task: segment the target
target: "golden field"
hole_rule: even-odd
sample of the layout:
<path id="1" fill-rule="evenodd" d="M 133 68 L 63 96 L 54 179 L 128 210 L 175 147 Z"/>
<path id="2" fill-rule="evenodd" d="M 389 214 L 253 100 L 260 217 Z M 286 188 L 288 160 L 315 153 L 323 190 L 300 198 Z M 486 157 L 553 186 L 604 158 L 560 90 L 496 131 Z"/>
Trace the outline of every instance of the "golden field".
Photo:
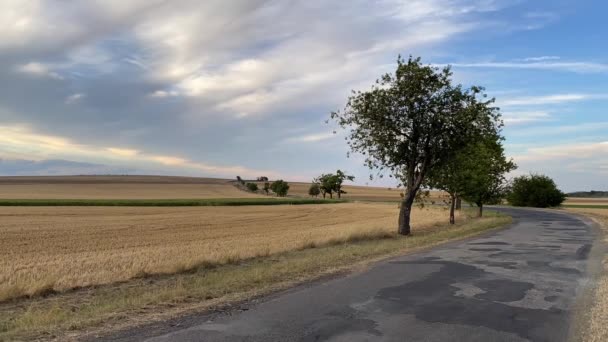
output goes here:
<path id="1" fill-rule="evenodd" d="M 401 200 L 400 194 L 404 190 L 399 188 L 379 187 L 358 186 L 352 185 L 344 185 L 343 188 L 347 193 L 342 195 L 342 198 L 347 199 L 361 201 L 390 202 L 397 202 Z M 309 197 L 308 193 L 311 183 L 306 183 L 295 182 L 290 184 L 289 194 L 301 197 Z M 432 200 L 437 200 L 445 197 L 443 193 L 439 191 L 431 191 L 429 199 Z M 334 199 L 338 197 L 334 195 Z"/>
<path id="2" fill-rule="evenodd" d="M 0 207 L 0 300 L 52 291 L 62 291 L 78 287 L 119 282 L 146 275 L 173 273 L 188 270 L 201 265 L 225 264 L 248 258 L 372 236 L 390 235 L 395 231 L 398 208 L 396 204 L 345 203 L 328 205 L 213 207 Z M 447 220 L 445 209 L 436 208 L 417 209 L 412 216 L 414 231 L 431 227 Z"/>
<path id="3" fill-rule="evenodd" d="M 566 199 L 563 204 L 566 205 L 570 205 L 575 206 L 573 205 L 582 206 L 587 206 L 608 205 L 608 198 L 585 198 L 571 197 L 566 198 Z"/>
<path id="4" fill-rule="evenodd" d="M 0 199 L 189 199 L 212 198 L 252 198 L 263 196 L 239 190 L 230 180 L 206 178 L 153 176 L 60 176 L 58 177 L 0 177 Z"/>

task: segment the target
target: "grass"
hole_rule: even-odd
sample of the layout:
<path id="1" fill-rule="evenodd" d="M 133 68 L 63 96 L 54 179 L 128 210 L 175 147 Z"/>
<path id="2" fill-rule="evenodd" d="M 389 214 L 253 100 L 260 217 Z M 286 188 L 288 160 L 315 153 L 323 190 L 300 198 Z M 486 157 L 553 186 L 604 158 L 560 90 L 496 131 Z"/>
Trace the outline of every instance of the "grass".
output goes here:
<path id="1" fill-rule="evenodd" d="M 238 198 L 196 199 L 0 199 L 0 206 L 109 206 L 152 207 L 215 206 L 240 206 L 263 205 L 293 205 L 316 204 L 344 203 L 346 200 L 330 200 L 303 198 L 267 198 Z"/>
<path id="2" fill-rule="evenodd" d="M 333 238 L 318 242 L 309 241 L 301 245 L 298 249 L 244 259 L 235 258 L 223 265 L 201 265 L 187 272 L 168 276 L 141 278 L 122 283 L 102 286 L 56 295 L 0 304 L 0 340 L 41 338 L 58 335 L 65 336 L 68 331 L 85 329 L 98 333 L 101 326 L 116 328 L 141 322 L 164 319 L 195 310 L 201 310 L 220 305 L 227 302 L 241 300 L 291 286 L 295 284 L 322 276 L 358 267 L 373 260 L 401 254 L 455 239 L 471 236 L 511 221 L 508 217 L 494 215 L 481 219 L 462 220 L 455 226 L 435 224 L 424 229 L 416 229 L 411 237 L 399 237 L 391 231 L 370 231 L 350 234 L 341 238 Z"/>
<path id="3" fill-rule="evenodd" d="M 603 262 L 603 273 L 598 279 L 595 285 L 595 290 L 593 304 L 589 311 L 585 329 L 580 339 L 581 341 L 592 342 L 601 342 L 608 341 L 608 310 L 608 256 L 605 256 Z M 604 242 L 608 244 L 608 207 L 600 208 L 570 208 L 566 210 L 595 218 L 600 224 L 604 231 Z"/>

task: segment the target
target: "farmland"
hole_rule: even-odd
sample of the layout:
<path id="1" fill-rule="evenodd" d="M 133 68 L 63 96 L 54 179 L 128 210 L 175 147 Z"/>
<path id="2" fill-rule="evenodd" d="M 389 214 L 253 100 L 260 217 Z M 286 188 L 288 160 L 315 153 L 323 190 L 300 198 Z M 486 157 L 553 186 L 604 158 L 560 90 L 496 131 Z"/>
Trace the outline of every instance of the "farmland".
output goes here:
<path id="1" fill-rule="evenodd" d="M 331 205 L 218 207 L 153 208 L 95 207 L 4 207 L 0 208 L 0 271 L 0 300 L 25 295 L 31 295 L 52 291 L 64 291 L 72 288 L 123 281 L 144 275 L 175 273 L 203 265 L 215 265 L 265 255 L 362 237 L 384 235 L 393 233 L 398 210 L 396 205 L 380 204 L 347 203 Z M 413 223 L 418 230 L 427 228 L 446 220 L 443 208 L 416 210 Z"/>
<path id="2" fill-rule="evenodd" d="M 293 183 L 290 197 L 281 199 L 239 190 L 231 180 L 175 177 L 133 176 L 80 176 L 76 177 L 0 177 L 0 233 L 0 313 L 0 339 L 38 338 L 42 334 L 105 325 L 113 319 L 124 321 L 125 315 L 149 319 L 145 310 L 162 307 L 170 303 L 171 310 L 163 309 L 163 315 L 195 308 L 205 308 L 262 293 L 409 250 L 479 233 L 509 221 L 507 217 L 492 216 L 479 220 L 468 217 L 465 212 L 458 213 L 456 226 L 447 229 L 447 211 L 441 207 L 415 208 L 412 218 L 413 237 L 404 238 L 396 235 L 399 193 L 396 189 L 347 186 L 345 198 L 355 202 L 343 203 L 335 201 L 309 205 L 308 183 Z M 260 205 L 269 203 L 302 205 Z"/>

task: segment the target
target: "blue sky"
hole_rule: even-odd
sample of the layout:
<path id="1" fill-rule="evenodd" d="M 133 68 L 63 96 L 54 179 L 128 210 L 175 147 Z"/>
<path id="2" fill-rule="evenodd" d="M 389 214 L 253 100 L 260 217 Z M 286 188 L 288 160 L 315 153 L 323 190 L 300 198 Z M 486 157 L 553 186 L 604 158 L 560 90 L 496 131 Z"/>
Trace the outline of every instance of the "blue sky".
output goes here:
<path id="1" fill-rule="evenodd" d="M 330 134 L 335 127 L 324 123 L 331 111 L 342 107 L 351 89 L 367 89 L 380 74 L 394 69 L 397 54 L 421 56 L 426 64 L 453 65 L 455 81 L 468 85 L 482 85 L 496 98 L 505 118 L 506 150 L 520 167 L 513 175 L 531 172 L 547 173 L 565 190 L 608 189 L 608 57 L 605 45 L 607 4 L 602 1 L 385 0 L 373 1 L 286 1 L 104 0 L 80 2 L 3 0 L 0 4 L 0 153 L 0 175 L 49 174 L 133 173 L 235 177 L 265 176 L 306 181 L 323 172 L 345 169 L 355 174 L 359 184 L 388 185 L 388 180 L 370 182 L 360 156 L 346 157 L 347 149 L 342 136 Z"/>

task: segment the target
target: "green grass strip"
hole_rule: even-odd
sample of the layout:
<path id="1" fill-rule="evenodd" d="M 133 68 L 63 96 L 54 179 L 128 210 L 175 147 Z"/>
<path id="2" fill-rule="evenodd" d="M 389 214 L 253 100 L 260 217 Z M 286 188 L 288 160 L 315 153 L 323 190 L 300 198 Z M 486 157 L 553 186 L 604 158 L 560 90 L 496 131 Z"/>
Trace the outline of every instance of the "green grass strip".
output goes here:
<path id="1" fill-rule="evenodd" d="M 240 206 L 263 205 L 293 205 L 316 204 L 327 204 L 344 203 L 348 201 L 344 200 L 303 199 L 294 198 L 228 198 L 224 199 L 0 199 L 0 206 L 122 206 L 145 207 L 202 206 Z"/>

